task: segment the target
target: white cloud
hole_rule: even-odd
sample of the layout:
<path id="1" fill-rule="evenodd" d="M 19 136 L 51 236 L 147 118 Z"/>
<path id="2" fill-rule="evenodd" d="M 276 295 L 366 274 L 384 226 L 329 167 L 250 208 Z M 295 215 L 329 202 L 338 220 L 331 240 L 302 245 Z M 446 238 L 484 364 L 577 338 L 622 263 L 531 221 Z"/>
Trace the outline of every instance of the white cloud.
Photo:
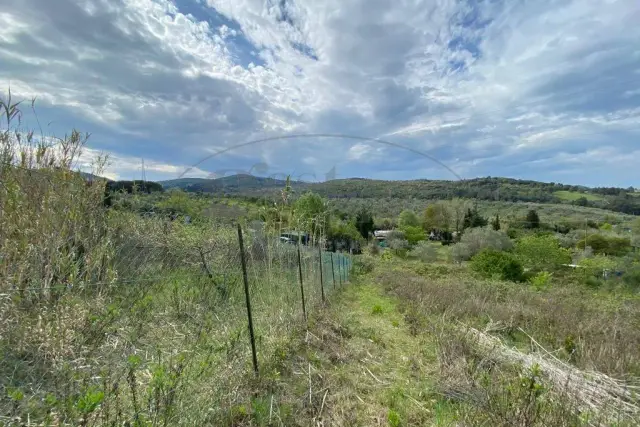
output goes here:
<path id="1" fill-rule="evenodd" d="M 214 150 L 270 135 L 317 132 L 386 137 L 459 166 L 466 172 L 497 176 L 519 162 L 523 164 L 547 156 L 549 150 L 586 153 L 604 146 L 628 152 L 637 143 L 640 114 L 639 70 L 640 2 L 630 0 L 577 0 L 522 2 L 486 2 L 447 0 L 418 0 L 404 3 L 391 0 L 277 0 L 3 0 L 7 5 L 0 14 L 0 62 L 0 86 L 11 87 L 14 94 L 27 98 L 36 96 L 47 109 L 54 107 L 59 124 L 95 126 L 91 143 L 130 159 L 150 151 L 160 164 L 193 164 Z M 293 157 L 310 166 L 322 168 L 348 160 L 359 163 L 380 159 L 382 151 L 363 143 L 351 144 L 347 150 L 327 141 L 293 140 L 264 144 L 236 153 L 238 159 L 264 158 L 274 165 Z M 398 153 L 398 169 L 407 167 Z M 378 174 L 372 167 L 363 174 Z"/>

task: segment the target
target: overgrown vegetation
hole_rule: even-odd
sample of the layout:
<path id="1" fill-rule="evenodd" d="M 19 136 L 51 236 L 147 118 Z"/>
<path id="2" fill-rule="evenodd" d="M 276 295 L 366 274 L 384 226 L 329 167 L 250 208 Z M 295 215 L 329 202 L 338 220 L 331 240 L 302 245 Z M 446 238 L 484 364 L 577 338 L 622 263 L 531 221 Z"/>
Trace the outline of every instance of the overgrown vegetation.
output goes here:
<path id="1" fill-rule="evenodd" d="M 0 116 L 6 127 L 0 134 L 0 402 L 0 425 L 23 425 L 231 425 L 265 423 L 263 403 L 252 396 L 257 387 L 277 387 L 279 372 L 273 369 L 273 359 L 286 357 L 288 339 L 303 323 L 299 277 L 304 281 L 307 312 L 312 313 L 323 297 L 345 281 L 350 262 L 341 254 L 320 254 L 317 244 L 325 239 L 329 221 L 323 200 L 313 195 L 290 204 L 284 188 L 282 201 L 270 210 L 254 210 L 265 220 L 251 223 L 247 217 L 212 216 L 221 206 L 208 198 L 178 191 L 150 192 L 135 183 L 105 199 L 106 180 L 97 179 L 106 160 L 99 158 L 91 175 L 76 172 L 87 136 L 75 131 L 61 140 L 20 130 L 20 108 L 9 99 L 0 104 Z M 237 229 L 231 225 L 240 222 L 245 232 L 246 258 L 261 379 L 253 376 Z M 296 245 L 280 242 L 280 231 L 288 227 L 310 234 L 316 248 L 302 246 L 300 272 Z M 291 425 L 287 408 L 278 408 L 278 418 Z"/>
<path id="2" fill-rule="evenodd" d="M 428 202 L 385 198 L 381 192 L 391 184 L 368 180 L 338 181 L 317 187 L 301 186 L 289 179 L 279 180 L 274 199 L 221 197 L 193 192 L 207 182 L 187 179 L 188 192 L 141 181 L 110 183 L 99 178 L 107 159 L 97 158 L 91 174 L 76 171 L 87 136 L 75 131 L 61 139 L 20 130 L 20 108 L 9 99 L 0 103 L 0 149 L 0 425 L 265 425 L 489 425 L 514 426 L 585 425 L 633 425 L 640 415 L 637 378 L 640 374 L 640 219 L 582 207 L 469 201 L 466 197 L 489 199 L 498 183 L 505 198 L 536 200 L 558 192 L 597 194 L 606 201 L 627 197 L 618 189 L 596 189 L 495 179 L 477 180 L 477 189 L 465 183 L 415 182 L 402 187 Z M 253 372 L 236 224 L 244 230 L 246 261 L 257 349 L 258 377 Z M 329 197 L 353 190 L 359 199 L 328 200 L 309 188 L 320 189 Z M 239 177 L 232 192 L 246 189 L 246 177 Z M 372 237 L 373 230 L 391 231 L 380 241 Z M 348 280 L 356 285 L 330 295 Z M 303 314 L 300 278 L 306 305 Z"/>

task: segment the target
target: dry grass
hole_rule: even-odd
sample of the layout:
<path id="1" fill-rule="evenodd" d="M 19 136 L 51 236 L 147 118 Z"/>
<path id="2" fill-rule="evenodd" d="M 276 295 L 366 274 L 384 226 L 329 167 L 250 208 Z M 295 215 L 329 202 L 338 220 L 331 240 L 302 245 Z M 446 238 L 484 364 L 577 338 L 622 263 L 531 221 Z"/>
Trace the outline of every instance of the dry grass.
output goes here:
<path id="1" fill-rule="evenodd" d="M 420 312 L 430 316 L 443 317 L 452 322 L 459 321 L 482 330 L 489 324 L 498 325 L 497 331 L 503 339 L 522 348 L 529 347 L 530 340 L 518 329 L 524 330 L 560 358 L 582 369 L 596 371 L 619 378 L 640 374 L 640 301 L 638 296 L 595 291 L 571 285 L 556 286 L 542 292 L 538 292 L 522 284 L 477 279 L 469 275 L 464 266 L 439 265 L 429 266 L 393 263 L 378 269 L 378 278 L 388 290 L 399 296 L 401 300 L 410 302 Z"/>
<path id="2" fill-rule="evenodd" d="M 248 410 L 243 404 L 258 388 L 272 383 L 275 373 L 269 370 L 269 362 L 302 322 L 296 248 L 280 244 L 272 235 L 246 234 L 249 277 L 261 379 L 258 383 L 253 376 L 236 229 L 204 219 L 188 224 L 103 207 L 104 183 L 97 179 L 89 182 L 73 170 L 87 137 L 74 131 L 65 139 L 36 138 L 11 126 L 20 113 L 9 104 L 0 103 L 0 120 L 10 115 L 5 131 L 0 130 L 0 425 L 118 425 L 149 426 L 236 425 L 260 412 L 261 403 L 253 400 Z M 313 312 L 320 301 L 318 252 L 304 250 L 301 258 L 308 312 Z M 331 292 L 330 265 L 324 264 L 325 292 Z"/>

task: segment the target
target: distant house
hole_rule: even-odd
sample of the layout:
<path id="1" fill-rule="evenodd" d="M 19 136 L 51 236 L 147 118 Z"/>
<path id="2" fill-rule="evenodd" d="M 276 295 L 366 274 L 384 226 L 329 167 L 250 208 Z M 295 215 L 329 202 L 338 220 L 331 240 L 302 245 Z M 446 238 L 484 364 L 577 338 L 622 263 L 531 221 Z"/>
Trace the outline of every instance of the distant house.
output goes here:
<path id="1" fill-rule="evenodd" d="M 378 245 L 382 247 L 386 247 L 388 246 L 387 241 L 388 238 L 394 230 L 377 230 L 375 231 L 374 232 L 374 238 L 378 243 Z"/>
<path id="2" fill-rule="evenodd" d="M 306 245 L 309 243 L 310 237 L 308 233 L 297 231 L 287 231 L 281 233 L 280 237 L 283 242 L 298 243 L 298 240 L 301 244 Z"/>

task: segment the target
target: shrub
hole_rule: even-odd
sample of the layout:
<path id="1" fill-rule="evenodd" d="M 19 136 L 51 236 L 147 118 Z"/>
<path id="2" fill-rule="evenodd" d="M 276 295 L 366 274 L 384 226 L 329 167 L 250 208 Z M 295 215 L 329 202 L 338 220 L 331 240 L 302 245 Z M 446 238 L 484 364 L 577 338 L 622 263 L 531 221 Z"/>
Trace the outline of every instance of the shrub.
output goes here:
<path id="1" fill-rule="evenodd" d="M 404 238 L 404 233 L 394 232 L 387 239 L 388 247 L 393 250 L 396 255 L 401 255 L 401 256 L 405 255 L 410 246 L 408 241 Z"/>
<path id="2" fill-rule="evenodd" d="M 518 259 L 526 266 L 530 268 L 534 271 L 539 271 L 547 269 L 556 270 L 563 264 L 567 264 L 571 262 L 571 255 L 570 251 L 561 247 L 557 239 L 553 236 L 546 235 L 540 236 L 534 235 L 530 235 L 521 238 L 516 244 L 515 253 Z"/>
<path id="3" fill-rule="evenodd" d="M 403 231 L 405 238 L 410 245 L 414 245 L 417 243 L 426 239 L 426 237 L 423 229 L 419 227 L 409 226 L 403 228 Z"/>
<path id="4" fill-rule="evenodd" d="M 409 210 L 405 210 L 400 213 L 398 220 L 398 225 L 400 228 L 411 227 L 420 227 L 420 221 L 415 212 Z"/>
<path id="5" fill-rule="evenodd" d="M 529 279 L 529 281 L 534 289 L 539 290 L 543 290 L 549 288 L 550 284 L 553 274 L 545 271 L 541 271 Z"/>
<path id="6" fill-rule="evenodd" d="M 626 285 L 631 288 L 635 290 L 640 289 L 640 266 L 635 267 L 630 270 L 625 272 L 623 276 L 623 280 Z"/>
<path id="7" fill-rule="evenodd" d="M 512 281 L 522 281 L 524 272 L 522 265 L 512 254 L 491 249 L 484 249 L 472 258 L 471 263 L 472 270 L 487 278 L 495 278 Z"/>
<path id="8" fill-rule="evenodd" d="M 433 262 L 437 261 L 438 257 L 438 251 L 433 245 L 428 242 L 423 242 L 418 243 L 409 253 L 409 256 L 416 258 L 423 262 Z"/>
<path id="9" fill-rule="evenodd" d="M 374 256 L 379 255 L 381 250 L 379 245 L 377 241 L 374 241 L 368 245 L 368 250 L 369 254 Z"/>
<path id="10" fill-rule="evenodd" d="M 625 254 L 631 250 L 631 243 L 629 238 L 616 236 L 617 235 L 594 234 L 586 237 L 586 245 L 592 247 L 595 253 L 599 254 L 616 256 L 620 256 Z M 585 248 L 585 239 L 583 238 L 577 245 L 578 248 Z"/>
<path id="11" fill-rule="evenodd" d="M 458 262 L 465 261 L 470 259 L 484 249 L 493 249 L 499 251 L 505 251 L 513 248 L 513 243 L 504 232 L 480 228 L 475 228 L 465 232 L 462 237 L 460 242 L 453 247 L 452 252 L 453 259 Z"/>
<path id="12" fill-rule="evenodd" d="M 595 257 L 582 259 L 580 263 L 580 268 L 577 268 L 575 272 L 579 279 L 585 282 L 591 278 L 602 277 L 603 270 L 611 270 L 615 268 L 616 262 L 611 258 L 601 255 L 593 256 Z"/>
<path id="13" fill-rule="evenodd" d="M 364 255 L 360 256 L 354 257 L 354 263 L 353 261 L 354 270 L 353 270 L 356 275 L 363 274 L 371 273 L 374 269 L 376 264 L 376 260 L 372 256 Z"/>

